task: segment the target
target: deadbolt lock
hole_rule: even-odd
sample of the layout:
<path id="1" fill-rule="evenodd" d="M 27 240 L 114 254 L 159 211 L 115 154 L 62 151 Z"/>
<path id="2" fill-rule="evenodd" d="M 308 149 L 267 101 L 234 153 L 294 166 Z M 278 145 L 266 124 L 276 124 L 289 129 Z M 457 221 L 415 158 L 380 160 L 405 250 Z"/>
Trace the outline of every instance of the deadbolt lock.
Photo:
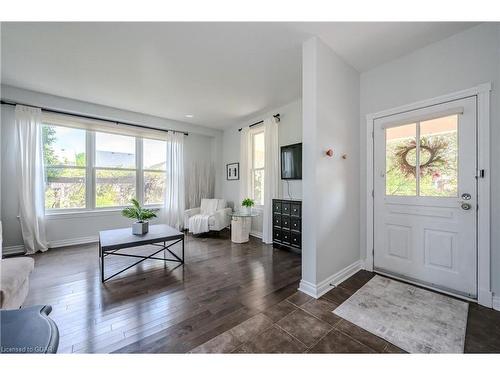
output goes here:
<path id="1" fill-rule="evenodd" d="M 471 205 L 468 203 L 462 203 L 461 206 L 462 209 L 465 210 L 469 210 L 471 209 Z"/>
<path id="2" fill-rule="evenodd" d="M 463 200 L 469 200 L 471 199 L 471 195 L 468 193 L 463 193 L 461 197 L 462 197 Z"/>

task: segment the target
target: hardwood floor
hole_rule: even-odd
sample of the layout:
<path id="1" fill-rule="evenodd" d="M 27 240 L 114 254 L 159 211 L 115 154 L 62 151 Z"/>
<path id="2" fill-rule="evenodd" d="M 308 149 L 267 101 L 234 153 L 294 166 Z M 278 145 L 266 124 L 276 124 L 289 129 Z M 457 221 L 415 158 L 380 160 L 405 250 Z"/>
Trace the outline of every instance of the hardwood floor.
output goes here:
<path id="1" fill-rule="evenodd" d="M 333 314 L 332 310 L 343 302 L 372 277 L 371 273 L 362 270 L 317 300 L 297 291 L 301 270 L 301 260 L 299 255 L 283 250 L 274 249 L 254 238 L 247 244 L 234 244 L 229 241 L 227 231 L 221 234 L 204 238 L 186 237 L 186 265 L 181 265 L 154 260 L 144 262 L 102 285 L 100 281 L 97 245 L 80 246 L 57 249 L 34 256 L 36 264 L 26 305 L 49 304 L 53 307 L 52 317 L 60 328 L 60 353 L 139 353 L 228 352 L 246 353 L 299 352 L 325 353 L 400 353 L 399 348 Z M 471 303 L 469 311 L 465 348 L 466 352 L 500 352 L 500 313 Z M 132 263 L 134 259 L 119 257 L 109 257 L 106 272 L 110 274 L 121 267 Z M 145 254 L 152 252 L 152 247 L 145 247 L 136 250 Z"/>
<path id="2" fill-rule="evenodd" d="M 46 253 L 35 255 L 35 270 L 32 274 L 30 292 L 24 306 L 39 304 L 50 304 L 53 308 L 51 315 L 60 328 L 60 341 L 59 352 L 74 352 L 107 353 L 126 347 L 128 351 L 159 352 L 186 352 L 284 299 L 296 292 L 301 273 L 301 260 L 299 255 L 263 245 L 260 240 L 253 238 L 246 244 L 234 244 L 228 240 L 228 233 L 224 232 L 219 236 L 204 238 L 186 237 L 186 265 L 181 265 L 154 260 L 146 261 L 104 284 L 100 283 L 97 245 L 82 246 L 54 249 Z M 107 257 L 106 273 L 110 274 L 124 265 L 130 264 L 135 260 L 122 257 Z M 136 250 L 145 254 L 152 251 L 149 246 Z"/>

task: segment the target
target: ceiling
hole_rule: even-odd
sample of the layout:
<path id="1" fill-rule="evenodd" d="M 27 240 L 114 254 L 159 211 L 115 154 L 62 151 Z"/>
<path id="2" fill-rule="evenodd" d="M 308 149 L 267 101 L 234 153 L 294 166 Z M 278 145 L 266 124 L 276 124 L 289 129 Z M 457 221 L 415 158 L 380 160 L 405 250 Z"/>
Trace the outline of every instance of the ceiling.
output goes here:
<path id="1" fill-rule="evenodd" d="M 244 121 L 257 114 L 288 103 L 301 96 L 301 43 L 316 34 L 358 71 L 362 72 L 475 25 L 474 23 L 333 23 L 2 23 L 1 42 L 2 83 L 23 88 L 215 128 L 223 128 Z"/>

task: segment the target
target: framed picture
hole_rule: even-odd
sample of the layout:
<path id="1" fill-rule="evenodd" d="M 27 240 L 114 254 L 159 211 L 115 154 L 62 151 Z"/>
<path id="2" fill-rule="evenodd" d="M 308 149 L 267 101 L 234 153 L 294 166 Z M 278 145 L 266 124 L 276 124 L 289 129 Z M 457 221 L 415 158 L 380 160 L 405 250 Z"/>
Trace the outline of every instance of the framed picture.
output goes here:
<path id="1" fill-rule="evenodd" d="M 227 180 L 239 180 L 239 163 L 231 163 L 226 165 L 226 176 Z"/>

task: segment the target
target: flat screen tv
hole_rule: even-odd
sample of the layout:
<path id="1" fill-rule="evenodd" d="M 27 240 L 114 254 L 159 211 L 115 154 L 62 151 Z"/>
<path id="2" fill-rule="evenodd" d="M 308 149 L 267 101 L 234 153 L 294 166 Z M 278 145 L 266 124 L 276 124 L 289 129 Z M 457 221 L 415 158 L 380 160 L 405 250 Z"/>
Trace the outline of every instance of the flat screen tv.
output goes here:
<path id="1" fill-rule="evenodd" d="M 302 180 L 302 143 L 293 144 L 281 147 L 281 179 L 286 180 Z"/>

